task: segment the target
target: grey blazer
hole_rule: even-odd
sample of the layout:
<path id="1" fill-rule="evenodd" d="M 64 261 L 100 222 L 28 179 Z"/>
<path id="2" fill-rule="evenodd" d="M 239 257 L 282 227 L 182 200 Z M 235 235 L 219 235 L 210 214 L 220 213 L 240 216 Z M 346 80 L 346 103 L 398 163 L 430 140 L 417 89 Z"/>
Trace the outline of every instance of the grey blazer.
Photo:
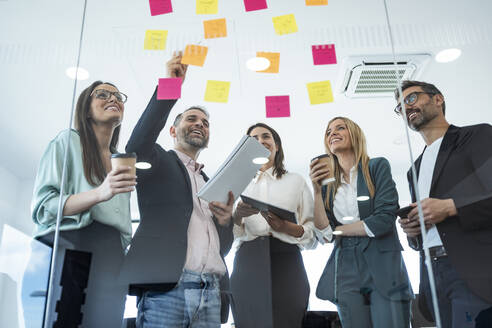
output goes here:
<path id="1" fill-rule="evenodd" d="M 371 178 L 375 187 L 375 196 L 365 201 L 358 201 L 358 206 L 360 217 L 376 237 L 365 237 L 365 248 L 363 252 L 376 288 L 383 295 L 392 300 L 409 300 L 414 297 L 404 262 L 401 255 L 402 248 L 398 238 L 395 223 L 398 207 L 398 194 L 392 176 L 389 162 L 384 157 L 370 159 L 369 166 Z M 319 280 L 316 292 L 317 297 L 336 303 L 335 294 L 335 254 L 339 244 L 339 239 L 336 239 L 334 249 Z M 357 196 L 369 196 L 368 187 L 363 175 L 361 166 L 359 163 L 357 181 Z M 339 224 L 336 220 L 332 210 L 325 210 L 333 228 Z M 329 195 L 330 209 L 333 209 L 333 194 Z"/>

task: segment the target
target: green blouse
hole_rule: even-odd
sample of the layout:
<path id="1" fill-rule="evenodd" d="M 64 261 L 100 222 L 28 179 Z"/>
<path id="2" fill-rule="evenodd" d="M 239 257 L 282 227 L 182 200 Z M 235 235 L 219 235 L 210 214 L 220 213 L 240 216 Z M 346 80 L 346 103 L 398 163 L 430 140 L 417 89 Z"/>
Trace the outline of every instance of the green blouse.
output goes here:
<path id="1" fill-rule="evenodd" d="M 45 235 L 55 230 L 60 191 L 65 146 L 68 132 L 70 135 L 70 145 L 67 162 L 67 177 L 63 199 L 63 208 L 69 196 L 82 192 L 88 191 L 95 188 L 85 178 L 82 159 L 82 149 L 79 134 L 75 129 L 61 131 L 49 144 L 41 159 L 35 182 L 31 208 L 32 218 L 36 226 L 35 237 Z M 130 209 L 130 192 L 116 195 L 107 201 L 96 204 L 86 211 L 73 215 L 64 216 L 60 224 L 60 230 L 73 230 L 85 227 L 96 221 L 111 226 L 120 231 L 123 247 L 126 248 L 130 244 L 132 231 Z"/>

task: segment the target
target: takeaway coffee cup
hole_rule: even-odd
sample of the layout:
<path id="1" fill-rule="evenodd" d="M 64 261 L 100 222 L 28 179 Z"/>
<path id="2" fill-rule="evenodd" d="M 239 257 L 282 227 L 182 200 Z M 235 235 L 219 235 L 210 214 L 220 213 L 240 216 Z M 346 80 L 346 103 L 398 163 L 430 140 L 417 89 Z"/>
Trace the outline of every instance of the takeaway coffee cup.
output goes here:
<path id="1" fill-rule="evenodd" d="M 116 153 L 111 155 L 111 162 L 112 168 L 115 168 L 119 166 L 128 166 L 132 168 L 130 172 L 130 174 L 136 175 L 136 166 L 135 168 L 136 160 L 137 158 L 136 153 Z"/>
<path id="2" fill-rule="evenodd" d="M 326 185 L 330 183 L 335 181 L 334 175 L 334 171 L 332 159 L 331 159 L 330 155 L 326 154 L 322 154 L 312 159 L 311 162 L 315 160 L 316 159 L 318 159 L 319 163 L 321 163 L 326 166 L 329 170 L 329 173 L 325 176 L 321 182 L 322 185 Z"/>

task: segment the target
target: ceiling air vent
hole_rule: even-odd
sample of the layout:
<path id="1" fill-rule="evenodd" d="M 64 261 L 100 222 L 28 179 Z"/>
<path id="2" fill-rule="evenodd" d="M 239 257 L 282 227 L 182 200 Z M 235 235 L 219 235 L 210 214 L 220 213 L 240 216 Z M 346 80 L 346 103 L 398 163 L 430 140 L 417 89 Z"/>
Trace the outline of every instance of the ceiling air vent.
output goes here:
<path id="1" fill-rule="evenodd" d="M 398 55 L 396 66 L 391 56 L 366 56 L 348 57 L 343 59 L 343 77 L 341 80 L 340 92 L 351 98 L 384 97 L 392 97 L 394 89 L 397 87 L 397 73 L 399 80 L 416 79 L 420 74 L 425 65 L 432 56 L 428 54 L 419 54 L 415 55 Z"/>

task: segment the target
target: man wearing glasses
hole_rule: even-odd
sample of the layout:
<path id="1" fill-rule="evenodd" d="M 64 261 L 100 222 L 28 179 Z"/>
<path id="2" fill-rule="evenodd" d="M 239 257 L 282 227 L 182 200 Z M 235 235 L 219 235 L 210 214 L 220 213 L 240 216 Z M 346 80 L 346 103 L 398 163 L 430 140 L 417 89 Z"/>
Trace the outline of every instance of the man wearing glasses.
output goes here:
<path id="1" fill-rule="evenodd" d="M 492 306 L 492 125 L 484 124 L 462 127 L 451 125 L 445 119 L 445 100 L 441 92 L 432 84 L 416 81 L 403 81 L 401 99 L 397 88 L 394 96 L 399 102 L 394 111 L 399 115 L 406 115 L 408 126 L 413 130 L 419 132 L 426 144 L 424 151 L 415 162 L 419 193 L 427 232 L 426 241 L 422 240 L 416 201 L 416 191 L 410 169 L 407 174 L 413 203 L 413 208 L 405 218 L 400 218 L 399 223 L 407 235 L 411 248 L 421 251 L 420 300 L 421 310 L 428 315 L 433 315 L 431 294 L 424 260 L 423 245 L 428 245 L 435 279 L 440 313 L 443 327 L 475 327 L 475 321 L 479 322 L 485 314 L 480 312 Z"/>

